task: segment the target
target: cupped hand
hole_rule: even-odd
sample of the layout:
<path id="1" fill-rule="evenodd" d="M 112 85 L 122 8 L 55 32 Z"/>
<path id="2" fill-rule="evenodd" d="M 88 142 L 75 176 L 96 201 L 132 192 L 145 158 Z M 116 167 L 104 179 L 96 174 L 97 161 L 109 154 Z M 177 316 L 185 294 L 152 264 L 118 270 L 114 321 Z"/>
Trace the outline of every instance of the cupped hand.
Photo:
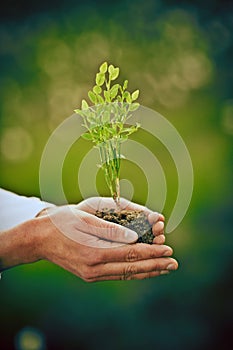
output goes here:
<path id="1" fill-rule="evenodd" d="M 133 210 L 142 211 L 146 213 L 149 222 L 152 226 L 152 231 L 155 237 L 152 243 L 159 244 L 164 244 L 165 240 L 164 231 L 164 225 L 165 217 L 160 213 L 154 212 L 146 207 L 130 201 L 124 198 L 120 198 L 120 208 L 123 210 Z M 84 211 L 91 214 L 95 214 L 96 210 L 109 209 L 117 209 L 114 200 L 110 197 L 91 197 L 86 199 L 78 204 L 77 203 L 76 208 Z"/>
<path id="2" fill-rule="evenodd" d="M 138 236 L 136 232 L 120 225 L 103 220 L 88 212 L 78 209 L 78 205 L 64 205 L 66 206 L 48 208 L 39 216 L 40 218 L 47 216 L 51 222 L 63 235 L 76 242 L 87 246 L 99 248 L 107 248 L 118 247 L 122 245 L 137 242 Z"/>
<path id="3" fill-rule="evenodd" d="M 178 266 L 177 261 L 171 257 L 173 251 L 169 246 L 154 244 L 150 245 L 142 243 L 130 244 L 124 244 L 111 241 L 113 235 L 117 234 L 119 241 L 125 240 L 125 228 L 105 221 L 97 218 L 93 215 L 78 209 L 74 205 L 48 209 L 49 210 L 36 219 L 40 224 L 35 226 L 39 229 L 43 237 L 41 245 L 37 248 L 41 259 L 46 259 L 58 265 L 89 282 L 109 280 L 143 279 L 157 276 L 168 273 L 172 270 L 176 270 Z M 73 238 L 79 236 L 79 240 Z M 103 238 L 103 231 L 106 236 Z"/>
<path id="4" fill-rule="evenodd" d="M 132 244 L 126 244 L 135 242 L 137 238 L 137 234 L 119 225 L 105 221 L 96 217 L 93 211 L 109 204 L 112 208 L 112 202 L 104 199 L 98 200 L 92 198 L 77 205 L 70 205 L 59 207 L 50 208 L 44 212 L 36 219 L 40 224 L 36 226 L 43 236 L 42 243 L 39 249 L 39 255 L 41 259 L 46 259 L 58 265 L 89 282 L 109 280 L 141 279 L 153 277 L 168 273 L 172 270 L 178 269 L 178 262 L 170 256 L 174 253 L 169 246 L 158 244 L 149 245 L 140 243 Z M 148 217 L 154 226 L 159 221 L 163 221 L 163 217 L 146 209 L 148 213 Z M 124 206 L 124 209 L 140 210 L 144 207 L 131 203 L 127 202 L 127 206 Z"/>

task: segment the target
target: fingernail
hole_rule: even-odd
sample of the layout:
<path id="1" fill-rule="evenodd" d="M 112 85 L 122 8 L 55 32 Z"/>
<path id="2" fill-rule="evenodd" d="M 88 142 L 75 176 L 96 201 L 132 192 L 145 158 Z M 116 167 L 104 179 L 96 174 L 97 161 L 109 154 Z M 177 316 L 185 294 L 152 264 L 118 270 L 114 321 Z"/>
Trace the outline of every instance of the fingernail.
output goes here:
<path id="1" fill-rule="evenodd" d="M 171 256 L 172 255 L 172 251 L 170 250 L 166 250 L 163 254 L 163 256 Z"/>
<path id="2" fill-rule="evenodd" d="M 137 240 L 138 238 L 138 236 L 136 232 L 131 230 L 125 230 L 125 231 L 124 235 L 126 240 L 130 242 L 133 242 Z"/>
<path id="3" fill-rule="evenodd" d="M 176 265 L 174 264 L 170 264 L 167 266 L 167 270 L 175 270 L 176 269 Z"/>
<path id="4" fill-rule="evenodd" d="M 160 276 L 161 275 L 169 274 L 171 272 L 167 270 L 161 270 L 160 272 Z"/>
<path id="5" fill-rule="evenodd" d="M 158 221 L 159 217 L 159 213 L 155 212 L 152 213 L 151 212 L 148 216 L 148 219 L 151 224 L 152 224 Z"/>
<path id="6" fill-rule="evenodd" d="M 164 222 L 162 221 L 160 221 L 156 223 L 158 232 L 161 232 L 164 228 Z"/>
<path id="7" fill-rule="evenodd" d="M 163 235 L 158 235 L 160 236 L 156 236 L 154 239 L 155 244 L 156 243 L 160 243 L 160 244 L 165 242 L 165 236 Z"/>

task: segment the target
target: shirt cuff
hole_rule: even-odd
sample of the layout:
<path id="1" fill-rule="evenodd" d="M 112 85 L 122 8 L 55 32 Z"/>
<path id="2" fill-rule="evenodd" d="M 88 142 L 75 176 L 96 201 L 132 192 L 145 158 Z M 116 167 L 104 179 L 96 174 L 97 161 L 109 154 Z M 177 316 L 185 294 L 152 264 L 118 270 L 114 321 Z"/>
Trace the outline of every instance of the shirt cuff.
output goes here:
<path id="1" fill-rule="evenodd" d="M 33 218 L 41 211 L 46 208 L 55 206 L 53 204 L 42 201 L 38 198 L 34 197 L 29 197 L 21 196 L 6 190 L 0 189 L 0 230 L 4 230 L 9 229 L 19 224 L 29 220 Z"/>

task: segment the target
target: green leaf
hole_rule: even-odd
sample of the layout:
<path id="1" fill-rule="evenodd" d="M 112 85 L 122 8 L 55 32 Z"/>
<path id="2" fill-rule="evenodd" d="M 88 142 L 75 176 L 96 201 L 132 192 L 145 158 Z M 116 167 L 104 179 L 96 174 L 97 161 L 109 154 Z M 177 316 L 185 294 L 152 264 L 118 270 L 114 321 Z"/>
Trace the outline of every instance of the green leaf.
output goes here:
<path id="1" fill-rule="evenodd" d="M 130 93 L 127 91 L 125 91 L 123 95 L 126 100 L 126 102 L 131 103 L 132 102 Z"/>
<path id="2" fill-rule="evenodd" d="M 86 109 L 88 110 L 84 110 L 82 113 L 82 116 L 85 121 L 89 121 L 90 122 L 89 118 L 93 116 L 94 113 L 91 112 L 90 109 Z"/>
<path id="3" fill-rule="evenodd" d="M 114 84 L 110 90 L 110 93 L 111 99 L 114 99 L 117 95 L 119 88 L 119 84 L 115 84 L 115 86 Z"/>
<path id="4" fill-rule="evenodd" d="M 128 136 L 137 131 L 139 127 L 138 125 L 134 126 L 134 125 L 128 128 L 124 128 L 121 132 L 121 136 Z"/>
<path id="5" fill-rule="evenodd" d="M 111 103 L 111 108 L 110 113 L 112 113 L 115 117 L 114 119 L 115 123 L 117 123 L 117 121 L 115 121 L 117 118 L 120 112 L 120 111 L 117 100 L 115 100 L 115 101 Z"/>
<path id="6" fill-rule="evenodd" d="M 87 117 L 88 122 L 91 123 L 96 123 L 95 113 L 90 113 Z"/>
<path id="7" fill-rule="evenodd" d="M 87 110 L 89 108 L 88 104 L 85 99 L 83 99 L 81 105 L 81 109 L 83 110 Z"/>
<path id="8" fill-rule="evenodd" d="M 115 132 L 114 128 L 110 127 L 110 126 L 109 124 L 108 131 L 111 135 L 115 134 Z"/>
<path id="9" fill-rule="evenodd" d="M 111 102 L 110 92 L 108 91 L 104 91 L 104 95 L 105 99 L 107 102 Z"/>
<path id="10" fill-rule="evenodd" d="M 104 111 L 107 111 L 109 114 L 110 115 L 112 111 L 112 103 L 110 104 L 106 104 L 104 107 Z"/>
<path id="11" fill-rule="evenodd" d="M 74 112 L 81 115 L 82 111 L 79 109 L 75 109 Z"/>
<path id="12" fill-rule="evenodd" d="M 105 80 L 105 75 L 101 73 L 97 73 L 96 76 L 96 85 L 101 86 L 104 84 Z"/>
<path id="13" fill-rule="evenodd" d="M 88 132 L 83 134 L 82 133 L 82 138 L 86 140 L 92 140 L 92 137 L 90 133 Z"/>
<path id="14" fill-rule="evenodd" d="M 132 111 L 134 111 L 138 109 L 140 105 L 139 103 L 131 103 L 129 106 L 129 110 Z"/>
<path id="15" fill-rule="evenodd" d="M 135 90 L 131 95 L 132 102 L 133 101 L 134 101 L 138 98 L 139 94 L 139 90 Z"/>
<path id="16" fill-rule="evenodd" d="M 94 95 L 93 91 L 89 91 L 88 94 L 88 96 L 91 102 L 95 104 L 96 102 L 97 104 L 97 98 L 95 94 Z"/>
<path id="17" fill-rule="evenodd" d="M 96 95 L 101 94 L 102 90 L 102 88 L 100 86 L 96 85 L 93 87 L 93 91 Z"/>
<path id="18" fill-rule="evenodd" d="M 132 128 L 136 128 L 133 126 L 129 128 L 124 128 L 122 131 L 122 133 L 127 133 L 131 132 Z"/>
<path id="19" fill-rule="evenodd" d="M 128 86 L 128 80 L 125 80 L 123 86 L 123 90 L 126 90 Z"/>
<path id="20" fill-rule="evenodd" d="M 104 104 L 105 102 L 102 96 L 98 95 L 97 96 L 98 101 L 100 104 Z"/>
<path id="21" fill-rule="evenodd" d="M 132 102 L 132 100 L 130 95 L 131 94 L 127 95 L 126 99 L 127 103 L 131 104 Z"/>
<path id="22" fill-rule="evenodd" d="M 109 74 L 112 74 L 114 70 L 114 66 L 113 65 L 109 65 L 108 70 Z"/>
<path id="23" fill-rule="evenodd" d="M 114 68 L 114 69 L 110 75 L 111 80 L 115 80 L 119 75 L 119 68 Z"/>
<path id="24" fill-rule="evenodd" d="M 107 62 L 103 62 L 105 63 L 102 63 L 99 69 L 100 73 L 106 73 L 107 71 L 107 66 L 108 68 Z"/>

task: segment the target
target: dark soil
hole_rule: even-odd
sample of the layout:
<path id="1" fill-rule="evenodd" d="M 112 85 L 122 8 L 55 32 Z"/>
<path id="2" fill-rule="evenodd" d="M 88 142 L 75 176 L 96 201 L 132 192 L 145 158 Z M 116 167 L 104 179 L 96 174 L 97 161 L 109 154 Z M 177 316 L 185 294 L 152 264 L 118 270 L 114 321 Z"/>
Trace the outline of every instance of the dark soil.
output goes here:
<path id="1" fill-rule="evenodd" d="M 116 211 L 113 209 L 104 209 L 100 211 L 96 211 L 96 216 L 105 220 L 119 224 L 137 232 L 139 237 L 137 242 L 142 243 L 152 244 L 153 242 L 154 236 L 152 232 L 152 228 L 147 219 L 146 214 L 142 211 L 134 211 L 126 210 Z"/>

